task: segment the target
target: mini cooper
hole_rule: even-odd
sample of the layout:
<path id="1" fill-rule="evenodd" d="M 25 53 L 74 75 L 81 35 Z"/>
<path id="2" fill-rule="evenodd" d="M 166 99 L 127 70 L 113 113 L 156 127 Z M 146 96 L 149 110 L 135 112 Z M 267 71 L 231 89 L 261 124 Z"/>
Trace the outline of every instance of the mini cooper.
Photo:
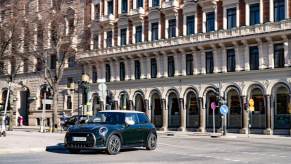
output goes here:
<path id="1" fill-rule="evenodd" d="M 121 149 L 125 148 L 140 147 L 144 147 L 148 150 L 154 150 L 157 146 L 157 135 L 155 126 L 151 123 L 148 118 L 143 112 L 133 111 L 111 110 L 99 112 L 94 116 L 89 119 L 86 124 L 83 124 L 71 126 L 66 134 L 64 141 L 65 148 L 71 153 L 78 153 L 82 150 L 94 149 L 99 150 L 105 150 L 108 154 L 113 155 L 118 154 Z"/>

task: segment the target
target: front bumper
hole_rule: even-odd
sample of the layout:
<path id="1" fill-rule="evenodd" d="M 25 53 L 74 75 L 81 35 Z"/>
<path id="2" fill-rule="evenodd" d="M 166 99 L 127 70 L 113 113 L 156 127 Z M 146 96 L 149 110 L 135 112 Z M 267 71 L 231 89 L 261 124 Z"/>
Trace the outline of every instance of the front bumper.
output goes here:
<path id="1" fill-rule="evenodd" d="M 106 149 L 106 141 L 104 137 L 95 135 L 94 133 L 76 132 L 72 132 L 74 133 L 67 133 L 65 137 L 65 142 L 64 144 L 65 148 L 72 149 Z M 72 138 L 75 137 L 86 137 L 86 141 L 73 141 Z"/>

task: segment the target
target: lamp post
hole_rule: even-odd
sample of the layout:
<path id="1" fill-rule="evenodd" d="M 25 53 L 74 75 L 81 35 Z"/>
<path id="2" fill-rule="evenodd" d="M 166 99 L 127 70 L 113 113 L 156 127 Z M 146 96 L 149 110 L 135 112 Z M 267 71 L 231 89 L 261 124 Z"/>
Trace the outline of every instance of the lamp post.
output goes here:
<path id="1" fill-rule="evenodd" d="M 45 116 L 46 104 L 48 103 L 47 100 L 47 92 L 49 92 L 49 87 L 47 83 L 46 82 L 42 85 L 42 89 L 44 90 L 44 96 L 42 102 L 42 114 L 41 127 L 40 131 L 43 132 L 44 132 L 44 124 Z"/>

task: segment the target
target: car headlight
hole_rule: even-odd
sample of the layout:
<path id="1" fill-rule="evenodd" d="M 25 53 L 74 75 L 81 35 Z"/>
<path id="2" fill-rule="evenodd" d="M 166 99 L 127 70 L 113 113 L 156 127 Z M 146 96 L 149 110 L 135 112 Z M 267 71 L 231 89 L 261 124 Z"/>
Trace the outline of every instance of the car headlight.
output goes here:
<path id="1" fill-rule="evenodd" d="M 102 136 L 105 136 L 108 131 L 109 130 L 105 127 L 101 127 L 99 130 L 99 134 Z"/>

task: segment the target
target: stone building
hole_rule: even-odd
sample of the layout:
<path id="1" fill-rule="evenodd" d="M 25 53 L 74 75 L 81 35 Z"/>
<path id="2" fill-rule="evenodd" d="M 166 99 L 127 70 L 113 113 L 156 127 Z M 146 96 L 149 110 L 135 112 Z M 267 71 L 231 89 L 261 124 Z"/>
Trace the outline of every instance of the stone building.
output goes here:
<path id="1" fill-rule="evenodd" d="M 89 96 L 93 103 L 104 103 L 107 108 L 137 110 L 146 112 L 153 123 L 161 130 L 195 130 L 204 132 L 212 128 L 212 112 L 210 108 L 210 102 L 218 102 L 218 99 L 225 100 L 230 109 L 227 118 L 227 127 L 229 131 L 247 133 L 249 116 L 246 110 L 246 104 L 252 97 L 255 105 L 255 110 L 252 114 L 251 125 L 251 131 L 258 133 L 272 134 L 289 133 L 291 126 L 290 100 L 291 88 L 291 44 L 290 40 L 291 28 L 291 0 L 134 0 L 93 0 L 90 7 L 90 15 L 91 42 L 90 46 L 78 55 L 78 61 L 83 67 L 83 72 L 89 75 L 91 83 L 91 91 Z M 98 102 L 98 84 L 105 82 L 108 87 L 108 97 Z M 221 116 L 216 109 L 215 121 L 218 129 L 221 125 Z"/>
<path id="2" fill-rule="evenodd" d="M 29 40 L 33 42 L 35 47 L 32 51 L 36 50 L 39 43 L 43 46 L 44 50 L 48 57 L 47 62 L 49 69 L 56 69 L 56 55 L 50 52 L 52 45 L 53 34 L 52 31 L 53 24 L 52 20 L 48 20 L 48 15 L 53 15 L 59 1 L 53 0 L 16 0 L 18 1 L 10 0 L 8 1 L 1 1 L 0 10 L 1 12 L 0 25 L 3 25 L 5 21 L 9 21 L 11 18 L 10 16 L 17 13 L 22 19 L 23 26 L 19 27 L 21 34 L 24 38 L 21 43 L 20 52 L 29 55 L 33 53 L 23 46 L 32 42 L 26 43 Z M 43 66 L 41 66 L 35 58 L 35 64 L 27 63 L 22 59 L 17 59 L 17 63 L 23 63 L 23 67 L 20 68 L 15 79 L 12 84 L 11 96 L 8 105 L 8 112 L 14 115 L 14 125 L 17 125 L 17 120 L 18 116 L 24 116 L 24 125 L 28 125 L 33 126 L 41 124 L 44 94 L 45 92 L 48 99 L 52 99 L 50 90 L 46 91 L 43 87 L 46 82 L 43 77 L 44 71 Z M 65 69 L 58 93 L 58 112 L 61 116 L 62 111 L 71 116 L 72 115 L 78 113 L 78 105 L 81 104 L 82 95 L 78 96 L 78 89 L 77 85 L 67 86 L 73 81 L 77 82 L 77 81 L 81 80 L 81 70 L 79 65 L 76 61 L 74 55 L 65 61 Z M 67 13 L 67 15 L 64 19 L 65 21 L 64 25 L 66 30 L 69 32 L 72 24 L 72 27 L 76 23 L 77 18 L 84 21 L 84 10 L 86 4 L 82 2 L 80 8 L 76 8 L 76 1 L 70 0 L 65 0 L 62 5 L 62 11 Z M 2 107 L 2 113 L 5 103 L 8 84 L 6 80 L 7 78 L 7 74 L 0 74 L 0 88 L 1 94 L 0 99 L 0 103 Z M 45 117 L 47 126 L 52 126 L 52 105 L 46 105 Z M 8 73 L 9 75 L 16 66 L 16 62 L 11 60 L 5 60 L 0 63 L 3 66 L 7 67 Z M 34 29 L 36 32 L 28 34 L 28 29 Z M 84 28 L 84 26 L 80 26 L 76 28 Z M 31 56 L 32 60 L 34 57 L 32 54 Z"/>

